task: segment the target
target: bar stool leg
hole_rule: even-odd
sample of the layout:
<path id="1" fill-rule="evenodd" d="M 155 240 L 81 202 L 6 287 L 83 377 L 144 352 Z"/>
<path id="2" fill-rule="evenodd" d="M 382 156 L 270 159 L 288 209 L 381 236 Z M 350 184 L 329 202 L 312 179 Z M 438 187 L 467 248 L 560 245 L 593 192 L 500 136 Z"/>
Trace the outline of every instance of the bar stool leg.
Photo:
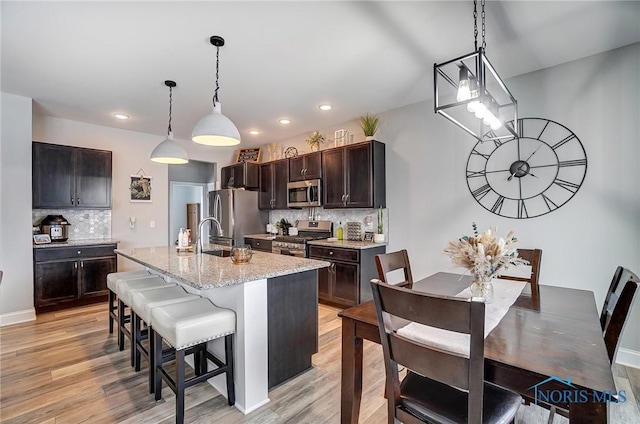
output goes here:
<path id="1" fill-rule="evenodd" d="M 158 401 L 161 399 L 162 381 L 162 364 L 163 360 L 162 349 L 162 336 L 154 331 L 154 343 L 153 347 L 154 353 L 154 360 L 153 364 L 154 370 L 154 388 L 155 400 Z"/>
<path id="2" fill-rule="evenodd" d="M 176 378 L 175 382 L 176 386 L 176 424 L 184 424 L 185 389 L 185 349 L 176 350 Z"/>
<path id="3" fill-rule="evenodd" d="M 118 343 L 119 351 L 124 351 L 124 337 L 123 328 L 125 324 L 125 304 L 118 298 Z"/>
<path id="4" fill-rule="evenodd" d="M 155 367 L 156 362 L 155 357 L 155 344 L 156 334 L 150 326 L 148 329 L 149 346 L 148 351 L 149 356 L 148 360 L 149 372 L 149 393 L 152 394 L 154 393 L 154 386 L 156 370 Z"/>
<path id="5" fill-rule="evenodd" d="M 233 347 L 233 334 L 225 336 L 225 346 L 226 372 L 227 391 L 228 403 L 232 407 L 235 403 L 235 391 L 234 378 Z"/>
<path id="6" fill-rule="evenodd" d="M 132 331 L 131 344 L 131 364 L 136 372 L 140 371 L 141 356 L 139 351 L 137 348 L 137 344 L 141 341 L 142 337 L 142 332 L 141 328 L 142 324 L 140 317 L 131 309 L 131 327 Z"/>
<path id="7" fill-rule="evenodd" d="M 108 298 L 109 324 L 109 334 L 113 334 L 114 326 L 114 321 L 112 316 L 115 312 L 117 310 L 117 306 L 114 306 L 115 296 L 115 295 L 110 289 L 108 294 Z"/>

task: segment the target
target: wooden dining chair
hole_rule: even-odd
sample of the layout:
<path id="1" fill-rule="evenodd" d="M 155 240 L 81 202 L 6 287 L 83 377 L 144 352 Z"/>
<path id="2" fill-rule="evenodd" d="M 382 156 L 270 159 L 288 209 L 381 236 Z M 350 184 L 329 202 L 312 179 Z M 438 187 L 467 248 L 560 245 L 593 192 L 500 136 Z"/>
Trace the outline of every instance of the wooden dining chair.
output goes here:
<path id="1" fill-rule="evenodd" d="M 614 279 L 607 295 L 601 317 L 601 325 L 603 322 L 603 335 L 610 362 L 613 364 L 619 345 L 620 337 L 628 318 L 640 285 L 640 280 L 636 274 L 626 268 L 618 267 L 617 274 L 620 269 L 620 274 L 616 283 L 614 274 Z"/>
<path id="2" fill-rule="evenodd" d="M 379 278 L 382 282 L 387 282 L 387 274 L 393 271 L 402 269 L 404 274 L 404 280 L 398 283 L 397 285 L 411 289 L 413 285 L 413 279 L 407 250 L 404 249 L 400 251 L 376 255 L 375 260 L 377 267 Z"/>
<path id="3" fill-rule="evenodd" d="M 494 423 L 513 422 L 522 398 L 517 394 L 484 381 L 484 322 L 485 306 L 483 302 L 459 298 L 432 295 L 385 283 L 377 280 L 371 282 L 386 370 L 386 391 L 388 402 L 388 423 L 393 424 L 396 419 L 406 424 L 419 423 Z M 469 335 L 469 357 L 429 346 L 397 334 L 393 324 L 395 317 L 405 322 L 409 321 Z M 408 372 L 401 382 L 398 371 L 399 366 L 406 367 Z"/>
<path id="4" fill-rule="evenodd" d="M 633 279 L 637 280 L 639 278 L 632 271 L 622 266 L 618 266 L 614 274 L 611 282 L 601 311 L 600 320 L 602 331 L 605 332 L 614 309 L 622 290 L 620 286 L 620 281 L 625 282 Z"/>
<path id="5" fill-rule="evenodd" d="M 529 262 L 531 269 L 530 275 L 525 276 L 502 274 L 499 278 L 515 281 L 521 281 L 530 283 L 532 297 L 539 298 L 539 279 L 542 251 L 541 249 L 517 249 L 518 257 L 525 259 Z"/>

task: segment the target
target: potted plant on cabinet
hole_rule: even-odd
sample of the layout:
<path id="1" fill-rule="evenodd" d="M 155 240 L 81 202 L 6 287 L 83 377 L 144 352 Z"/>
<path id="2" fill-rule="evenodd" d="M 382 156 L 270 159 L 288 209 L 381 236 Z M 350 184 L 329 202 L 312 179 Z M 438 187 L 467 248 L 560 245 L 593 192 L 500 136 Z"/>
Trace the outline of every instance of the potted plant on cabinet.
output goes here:
<path id="1" fill-rule="evenodd" d="M 377 115 L 368 113 L 365 115 L 360 117 L 360 125 L 363 132 L 365 136 L 365 141 L 373 140 L 375 135 L 378 130 L 380 126 L 380 119 Z"/>
<path id="2" fill-rule="evenodd" d="M 310 145 L 312 151 L 318 151 L 320 146 L 320 144 L 324 143 L 325 139 L 324 135 L 319 132 L 319 130 L 315 130 L 310 136 L 309 135 L 305 141 Z"/>

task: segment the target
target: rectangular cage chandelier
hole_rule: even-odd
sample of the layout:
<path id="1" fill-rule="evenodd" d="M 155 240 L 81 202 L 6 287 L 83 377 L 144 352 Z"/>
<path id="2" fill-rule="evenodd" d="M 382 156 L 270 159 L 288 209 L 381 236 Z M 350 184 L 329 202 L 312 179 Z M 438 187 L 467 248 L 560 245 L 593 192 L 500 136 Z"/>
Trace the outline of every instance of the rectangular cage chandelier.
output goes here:
<path id="1" fill-rule="evenodd" d="M 434 112 L 443 116 L 479 141 L 499 140 L 518 137 L 517 127 L 518 117 L 517 102 L 505 84 L 487 58 L 485 52 L 484 0 L 482 0 L 482 47 L 477 47 L 477 16 L 476 1 L 474 1 L 474 23 L 475 51 L 440 64 L 434 64 Z"/>

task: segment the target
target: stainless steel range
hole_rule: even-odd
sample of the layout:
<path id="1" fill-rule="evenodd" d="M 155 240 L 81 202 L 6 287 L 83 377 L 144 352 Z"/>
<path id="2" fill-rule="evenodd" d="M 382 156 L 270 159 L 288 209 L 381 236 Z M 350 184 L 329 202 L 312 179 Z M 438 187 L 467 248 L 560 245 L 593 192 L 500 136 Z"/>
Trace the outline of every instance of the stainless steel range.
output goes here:
<path id="1" fill-rule="evenodd" d="M 298 231 L 298 235 L 294 236 L 290 235 L 286 235 L 276 236 L 272 243 L 272 253 L 302 257 L 307 257 L 307 253 L 306 244 L 308 241 L 324 239 L 328 238 L 332 236 L 332 221 L 307 221 L 299 221 L 297 227 Z"/>

